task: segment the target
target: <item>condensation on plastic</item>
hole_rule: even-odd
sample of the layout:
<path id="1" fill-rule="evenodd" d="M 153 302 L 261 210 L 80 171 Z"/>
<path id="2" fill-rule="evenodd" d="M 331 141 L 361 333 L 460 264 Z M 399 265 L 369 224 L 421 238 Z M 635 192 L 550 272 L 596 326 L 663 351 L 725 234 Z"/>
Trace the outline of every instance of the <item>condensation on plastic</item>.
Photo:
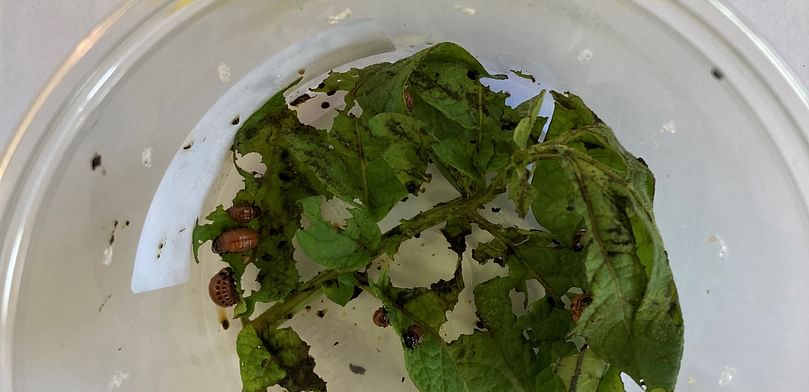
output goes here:
<path id="1" fill-rule="evenodd" d="M 373 22 L 398 49 L 451 40 L 465 46 L 496 73 L 516 69 L 535 74 L 545 87 L 572 91 L 582 96 L 632 151 L 645 158 L 657 176 L 656 212 L 678 283 L 686 325 L 686 347 L 678 391 L 712 391 L 808 390 L 809 380 L 801 375 L 809 362 L 809 315 L 793 305 L 807 294 L 809 167 L 807 96 L 775 56 L 716 0 L 646 1 L 525 0 L 445 2 L 200 0 L 170 2 L 130 1 L 84 40 L 35 104 L 0 162 L 0 363 L 0 391 L 173 390 L 239 390 L 238 363 L 232 352 L 237 325 L 225 331 L 205 289 L 207 280 L 220 266 L 210 262 L 191 269 L 189 283 L 137 295 L 130 290 L 135 254 L 148 211 L 166 171 L 204 115 L 217 111 L 217 102 L 253 70 L 289 48 L 359 21 Z M 317 370 L 335 390 L 413 390 L 405 377 L 396 331 L 375 328 L 369 320 L 376 303 L 364 295 L 345 309 L 317 301 L 314 309 L 326 309 L 325 319 L 305 312 L 291 320 L 319 359 Z M 229 195 L 235 177 L 223 169 L 199 215 Z M 250 108 L 277 92 L 255 86 L 235 107 Z M 296 78 L 267 71 L 264 81 Z M 367 367 L 365 375 L 352 374 L 349 364 Z M 93 170 L 91 161 L 99 154 L 101 163 Z M 226 121 L 221 130 L 232 133 L 233 127 Z M 322 57 L 311 64 L 329 64 Z"/>

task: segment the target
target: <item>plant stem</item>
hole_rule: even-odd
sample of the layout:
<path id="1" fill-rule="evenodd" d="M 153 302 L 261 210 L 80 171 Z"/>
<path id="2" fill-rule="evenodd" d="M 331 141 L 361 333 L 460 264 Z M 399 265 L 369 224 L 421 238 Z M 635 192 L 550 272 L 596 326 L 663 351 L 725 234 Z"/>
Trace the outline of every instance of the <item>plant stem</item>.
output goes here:
<path id="1" fill-rule="evenodd" d="M 458 198 L 446 203 L 442 203 L 410 219 L 402 221 L 398 226 L 384 234 L 382 243 L 387 244 L 374 259 L 385 254 L 391 255 L 395 254 L 401 244 L 421 232 L 445 221 L 449 217 L 462 212 L 476 209 L 480 206 L 490 201 L 505 190 L 500 186 L 494 184 L 488 188 L 468 198 Z M 259 330 L 270 327 L 275 327 L 287 320 L 289 315 L 295 314 L 307 304 L 317 298 L 321 293 L 321 288 L 325 282 L 336 279 L 341 271 L 331 270 L 324 271 L 301 285 L 283 300 L 276 303 L 257 317 L 251 321 L 245 321 Z"/>
<path id="2" fill-rule="evenodd" d="M 475 211 L 474 211 L 466 215 L 470 218 L 482 228 L 487 231 L 498 240 L 502 242 L 511 249 L 517 257 L 525 266 L 529 270 L 533 272 L 535 279 L 542 285 L 546 292 L 551 297 L 558 298 L 557 293 L 552 289 L 543 276 L 526 263 L 520 249 L 507 238 L 500 233 L 501 228 L 491 223 Z"/>
<path id="3" fill-rule="evenodd" d="M 306 305 L 320 295 L 323 284 L 327 281 L 338 278 L 339 271 L 332 270 L 322 272 L 313 278 L 303 284 L 289 295 L 282 301 L 275 304 L 265 311 L 260 315 L 248 323 L 253 326 L 259 331 L 269 327 L 275 327 L 285 320 L 287 320 L 289 315 L 296 313 Z"/>

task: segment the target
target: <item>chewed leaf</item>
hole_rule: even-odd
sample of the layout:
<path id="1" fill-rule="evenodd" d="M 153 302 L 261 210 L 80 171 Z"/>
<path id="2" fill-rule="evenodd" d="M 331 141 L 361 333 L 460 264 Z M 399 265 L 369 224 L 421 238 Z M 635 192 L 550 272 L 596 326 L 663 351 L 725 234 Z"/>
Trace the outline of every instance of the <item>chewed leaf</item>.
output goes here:
<path id="1" fill-rule="evenodd" d="M 325 268 L 346 271 L 353 271 L 362 268 L 374 258 L 378 253 L 381 240 L 381 233 L 376 223 L 365 208 L 357 207 L 350 210 L 352 217 L 346 221 L 346 227 L 343 229 L 330 222 L 326 221 L 321 215 L 321 204 L 323 200 L 319 195 L 300 200 L 300 204 L 303 210 L 303 214 L 309 222 L 309 226 L 298 231 L 295 237 L 306 255 Z"/>
<path id="2" fill-rule="evenodd" d="M 353 274 L 346 273 L 344 274 L 340 274 L 336 280 L 324 282 L 323 288 L 325 295 L 333 302 L 339 305 L 344 306 L 353 298 L 358 282 L 356 278 Z"/>
<path id="3" fill-rule="evenodd" d="M 643 379 L 650 389 L 659 388 L 670 391 L 674 388 L 682 354 L 683 326 L 675 287 L 660 235 L 655 226 L 651 206 L 653 183 L 651 173 L 618 143 L 611 131 L 575 96 L 554 93 L 557 105 L 547 143 L 529 148 L 537 159 L 533 182 L 538 194 L 532 208 L 537 221 L 557 236 L 564 245 L 580 249 L 586 256 L 587 289 L 593 299 L 576 324 L 575 333 L 585 337 L 592 351 L 608 362 L 638 380 Z"/>
<path id="4" fill-rule="evenodd" d="M 272 328 L 262 331 L 257 331 L 252 325 L 247 325 L 241 330 L 237 339 L 237 351 L 240 361 L 240 369 L 244 391 L 251 392 L 264 392 L 269 386 L 280 385 L 290 392 L 309 391 L 326 391 L 326 384 L 319 376 L 314 373 L 315 361 L 309 354 L 309 346 L 290 328 L 278 329 Z"/>

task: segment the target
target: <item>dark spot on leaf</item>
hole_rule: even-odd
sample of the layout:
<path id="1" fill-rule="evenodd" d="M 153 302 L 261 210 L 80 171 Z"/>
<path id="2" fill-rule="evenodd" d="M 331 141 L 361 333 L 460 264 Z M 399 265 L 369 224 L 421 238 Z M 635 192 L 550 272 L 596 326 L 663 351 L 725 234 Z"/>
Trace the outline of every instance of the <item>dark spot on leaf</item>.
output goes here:
<path id="1" fill-rule="evenodd" d="M 468 71 L 467 72 L 467 77 L 471 80 L 477 80 L 480 78 L 480 74 L 476 71 L 474 70 L 470 70 Z"/>
<path id="2" fill-rule="evenodd" d="M 411 181 L 410 181 L 406 183 L 406 188 L 408 192 L 412 194 L 416 194 L 418 191 L 418 186 L 415 182 Z"/>
<path id="3" fill-rule="evenodd" d="M 316 313 L 317 317 L 322 318 L 324 318 L 326 313 L 326 310 L 318 310 Z"/>
<path id="4" fill-rule="evenodd" d="M 719 68 L 715 67 L 714 66 L 711 70 L 711 75 L 717 80 L 721 80 L 724 78 L 724 74 Z"/>
<path id="5" fill-rule="evenodd" d="M 294 178 L 285 172 L 279 172 L 278 177 L 281 181 L 288 182 L 292 180 Z"/>
<path id="6" fill-rule="evenodd" d="M 289 315 L 288 313 L 286 317 L 287 319 L 291 319 L 295 316 L 291 313 Z"/>
<path id="7" fill-rule="evenodd" d="M 547 303 L 552 306 L 556 306 L 556 301 L 553 297 L 549 296 L 547 296 L 546 299 Z"/>
<path id="8" fill-rule="evenodd" d="M 498 256 L 493 259 L 493 262 L 497 265 L 501 267 L 505 267 L 505 261 L 503 257 L 502 256 Z"/>
<path id="9" fill-rule="evenodd" d="M 290 101 L 290 106 L 296 107 L 304 103 L 314 97 L 310 95 L 305 93 L 295 98 L 291 103 Z"/>
<path id="10" fill-rule="evenodd" d="M 640 157 L 637 158 L 637 159 L 643 166 L 648 167 L 648 165 L 644 159 Z"/>
<path id="11" fill-rule="evenodd" d="M 566 207 L 566 211 L 567 211 L 571 212 L 575 210 L 575 208 L 571 205 L 570 205 Z"/>
<path id="12" fill-rule="evenodd" d="M 352 372 L 353 373 L 359 375 L 364 375 L 366 371 L 366 370 L 364 367 L 350 363 L 349 366 L 349 367 Z"/>
<path id="13" fill-rule="evenodd" d="M 92 158 L 91 162 L 91 166 L 92 170 L 96 170 L 100 165 L 101 167 L 102 159 L 101 155 L 96 153 Z"/>
<path id="14" fill-rule="evenodd" d="M 417 233 L 414 236 L 414 238 L 419 239 L 421 236 L 421 232 Z"/>
<path id="15" fill-rule="evenodd" d="M 336 90 L 331 90 L 326 93 L 327 96 L 332 96 L 336 94 Z"/>
<path id="16" fill-rule="evenodd" d="M 491 208 L 491 212 L 496 213 L 500 212 L 501 210 L 501 208 L 493 207 Z"/>
<path id="17" fill-rule="evenodd" d="M 325 101 L 323 102 L 322 102 L 320 106 L 321 106 L 322 109 L 328 109 L 330 107 L 330 103 L 326 101 Z"/>
<path id="18" fill-rule="evenodd" d="M 594 150 L 601 149 L 604 148 L 600 145 L 593 143 L 585 141 L 583 143 L 584 148 L 588 150 Z"/>

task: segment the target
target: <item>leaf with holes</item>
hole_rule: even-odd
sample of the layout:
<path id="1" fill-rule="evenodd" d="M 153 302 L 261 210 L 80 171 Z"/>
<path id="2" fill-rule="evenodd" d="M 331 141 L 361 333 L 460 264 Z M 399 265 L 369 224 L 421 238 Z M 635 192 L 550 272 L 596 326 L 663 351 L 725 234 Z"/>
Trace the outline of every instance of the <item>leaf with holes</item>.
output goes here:
<path id="1" fill-rule="evenodd" d="M 381 233 L 376 223 L 365 208 L 355 207 L 350 210 L 352 217 L 347 220 L 344 228 L 327 221 L 321 216 L 321 204 L 324 199 L 318 196 L 314 196 L 300 200 L 304 216 L 308 221 L 308 227 L 298 230 L 295 237 L 306 255 L 325 268 L 343 271 L 354 271 L 363 268 L 378 254 L 381 240 Z"/>
<path id="2" fill-rule="evenodd" d="M 258 332 L 252 325 L 247 325 L 240 332 L 236 342 L 239 359 L 243 390 L 247 392 L 264 392 L 269 386 L 280 385 L 290 392 L 309 391 L 326 391 L 326 384 L 319 376 L 314 373 L 315 361 L 309 354 L 309 346 L 290 328 L 277 329 L 273 328 Z"/>
<path id="3" fill-rule="evenodd" d="M 538 158 L 533 183 L 539 193 L 532 207 L 537 221 L 554 233 L 565 245 L 583 247 L 588 292 L 593 296 L 593 303 L 585 309 L 573 332 L 584 336 L 593 351 L 608 362 L 638 380 L 643 379 L 650 389 L 673 390 L 682 353 L 683 339 L 683 323 L 674 282 L 660 235 L 656 227 L 651 207 L 654 183 L 651 172 L 619 144 L 611 130 L 586 108 L 578 97 L 554 93 L 557 107 L 548 140 L 543 144 L 530 147 L 529 152 Z"/>

